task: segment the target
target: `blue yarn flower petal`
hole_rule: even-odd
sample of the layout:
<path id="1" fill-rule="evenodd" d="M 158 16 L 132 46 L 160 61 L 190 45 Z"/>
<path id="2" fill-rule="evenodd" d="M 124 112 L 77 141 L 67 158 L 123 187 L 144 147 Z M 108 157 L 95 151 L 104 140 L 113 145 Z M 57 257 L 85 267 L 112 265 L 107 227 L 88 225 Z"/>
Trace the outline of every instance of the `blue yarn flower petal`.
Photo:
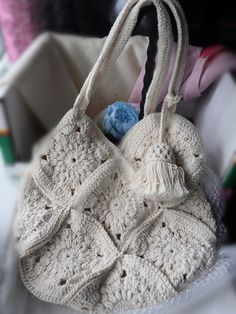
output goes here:
<path id="1" fill-rule="evenodd" d="M 103 121 L 103 127 L 106 133 L 106 134 L 110 135 L 116 139 L 117 140 L 121 140 L 121 139 L 129 130 L 131 128 L 138 122 L 138 118 L 139 110 L 128 103 L 120 101 L 118 101 L 108 106 L 105 112 L 104 118 Z"/>

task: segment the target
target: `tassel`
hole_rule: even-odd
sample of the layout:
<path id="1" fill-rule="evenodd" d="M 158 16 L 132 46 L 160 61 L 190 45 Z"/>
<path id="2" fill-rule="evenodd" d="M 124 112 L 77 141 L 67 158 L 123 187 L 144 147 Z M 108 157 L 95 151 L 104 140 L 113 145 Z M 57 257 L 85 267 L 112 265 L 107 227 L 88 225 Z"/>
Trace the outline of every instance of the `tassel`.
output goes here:
<path id="1" fill-rule="evenodd" d="M 186 198 L 189 192 L 185 186 L 184 172 L 182 168 L 173 163 L 174 159 L 173 155 L 168 145 L 163 143 L 151 148 L 147 153 L 145 161 L 145 165 L 138 171 L 136 176 L 133 182 L 133 187 L 147 197 L 153 198 L 158 201 L 170 206 L 179 204 L 181 202 Z"/>

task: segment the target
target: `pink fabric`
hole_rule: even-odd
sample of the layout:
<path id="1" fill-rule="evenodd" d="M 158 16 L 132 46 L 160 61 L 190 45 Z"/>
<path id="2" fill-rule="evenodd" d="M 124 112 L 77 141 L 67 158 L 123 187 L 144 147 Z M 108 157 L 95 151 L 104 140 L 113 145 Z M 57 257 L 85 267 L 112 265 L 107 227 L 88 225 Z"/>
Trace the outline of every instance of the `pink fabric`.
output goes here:
<path id="1" fill-rule="evenodd" d="M 217 79 L 224 73 L 230 70 L 236 69 L 236 56 L 222 46 L 214 46 L 204 49 L 203 48 L 190 46 L 189 48 L 186 66 L 181 88 L 181 93 L 184 101 L 190 100 L 200 96 L 202 92 L 206 89 Z M 143 79 L 145 71 L 145 68 L 143 67 L 130 95 L 129 102 L 139 105 L 141 98 L 141 94 L 143 86 Z M 176 54 L 176 46 L 175 43 L 172 50 L 171 61 L 166 81 L 161 91 L 160 96 L 157 102 L 157 105 L 163 101 L 168 89 L 168 84 L 170 80 L 174 65 L 174 62 Z"/>
<path id="2" fill-rule="evenodd" d="M 15 61 L 20 55 L 29 45 L 35 37 L 40 31 L 40 23 L 37 19 L 37 15 L 33 13 L 35 13 L 44 0 L 0 0 L 0 18 L 6 49 L 8 53 L 9 57 L 11 61 Z"/>

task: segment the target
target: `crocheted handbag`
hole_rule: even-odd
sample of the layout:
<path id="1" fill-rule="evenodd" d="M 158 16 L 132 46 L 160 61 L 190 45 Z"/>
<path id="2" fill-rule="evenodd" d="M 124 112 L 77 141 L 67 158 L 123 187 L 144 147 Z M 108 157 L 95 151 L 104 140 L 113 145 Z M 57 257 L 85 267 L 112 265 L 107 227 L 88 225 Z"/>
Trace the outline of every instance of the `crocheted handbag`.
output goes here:
<path id="1" fill-rule="evenodd" d="M 108 313 L 118 309 L 142 307 L 160 302 L 176 294 L 196 279 L 213 264 L 216 253 L 215 221 L 212 216 L 211 209 L 200 183 L 204 162 L 204 149 L 202 140 L 196 128 L 186 119 L 175 113 L 176 105 L 180 99 L 179 90 L 184 68 L 188 44 L 188 36 L 186 22 L 181 8 L 175 0 L 129 0 L 125 6 L 115 23 L 104 45 L 101 54 L 85 82 L 76 100 L 73 108 L 62 119 L 50 136 L 50 140 L 43 146 L 33 160 L 32 170 L 27 178 L 19 208 L 17 237 L 20 260 L 20 275 L 27 289 L 44 301 L 67 305 L 75 309 L 97 313 Z M 144 118 L 131 129 L 117 147 L 110 142 L 86 113 L 92 93 L 104 74 L 119 55 L 129 38 L 136 23 L 140 9 L 151 4 L 155 5 L 157 11 L 159 35 L 157 69 L 147 92 L 144 107 Z M 176 21 L 178 33 L 177 57 L 169 89 L 160 113 L 155 113 L 155 105 L 162 85 L 165 80 L 170 60 L 170 53 L 172 42 L 172 32 L 166 5 L 170 8 Z"/>

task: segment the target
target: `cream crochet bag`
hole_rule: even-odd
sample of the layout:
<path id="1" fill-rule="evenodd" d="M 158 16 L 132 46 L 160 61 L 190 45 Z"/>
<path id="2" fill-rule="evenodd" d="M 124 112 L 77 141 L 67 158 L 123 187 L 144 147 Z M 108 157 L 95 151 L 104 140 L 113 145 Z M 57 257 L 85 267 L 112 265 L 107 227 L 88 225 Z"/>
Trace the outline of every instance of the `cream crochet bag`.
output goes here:
<path id="1" fill-rule="evenodd" d="M 26 181 L 19 209 L 18 229 L 17 234 L 21 277 L 26 287 L 36 296 L 45 301 L 60 304 L 65 304 L 73 308 L 94 313 L 108 313 L 118 309 L 142 307 L 160 302 L 176 294 L 196 279 L 212 265 L 215 259 L 216 251 L 215 221 L 212 216 L 210 205 L 200 184 L 204 161 L 204 147 L 197 129 L 188 121 L 174 112 L 179 99 L 179 91 L 185 64 L 188 42 L 187 27 L 181 7 L 173 0 L 129 0 L 117 19 L 108 37 L 101 54 L 75 102 L 73 109 L 66 114 L 52 133 L 49 140 L 35 157 L 32 166 L 32 170 Z M 111 143 L 103 134 L 93 120 L 85 114 L 91 95 L 104 73 L 118 57 L 131 34 L 136 23 L 140 8 L 151 4 L 157 8 L 159 38 L 157 68 L 146 96 L 143 119 L 130 130 L 117 147 Z M 178 45 L 176 62 L 168 93 L 163 104 L 161 113 L 155 113 L 156 100 L 166 76 L 170 60 L 170 51 L 172 43 L 172 32 L 166 5 L 171 9 L 176 21 L 178 33 Z"/>

